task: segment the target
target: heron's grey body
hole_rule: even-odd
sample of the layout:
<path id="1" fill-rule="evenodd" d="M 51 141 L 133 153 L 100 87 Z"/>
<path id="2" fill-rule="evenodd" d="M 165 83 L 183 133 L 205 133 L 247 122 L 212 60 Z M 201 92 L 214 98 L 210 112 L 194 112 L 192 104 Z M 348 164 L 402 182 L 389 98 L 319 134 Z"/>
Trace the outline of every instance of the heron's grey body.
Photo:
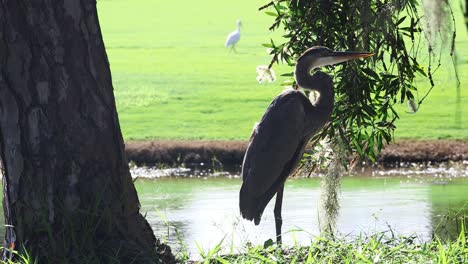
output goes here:
<path id="1" fill-rule="evenodd" d="M 318 101 L 312 104 L 302 91 L 290 89 L 280 94 L 274 99 L 253 131 L 244 158 L 242 169 L 243 183 L 240 192 L 239 202 L 241 215 L 248 220 L 253 220 L 257 226 L 260 222 L 261 217 L 266 206 L 276 193 L 277 195 L 276 204 L 274 209 L 276 227 L 277 241 L 281 243 L 281 231 L 282 219 L 281 212 L 284 183 L 296 167 L 304 153 L 305 147 L 310 138 L 328 122 L 333 110 L 334 100 L 334 95 L 332 77 L 322 72 L 318 71 L 311 75 L 310 71 L 315 67 L 337 63 L 353 58 L 370 56 L 369 53 L 335 52 L 325 47 L 313 47 L 304 53 L 297 61 L 295 72 L 296 83 L 302 88 L 319 91 L 320 95 Z"/>
<path id="2" fill-rule="evenodd" d="M 331 97 L 320 95 L 318 102 L 314 106 L 302 91 L 290 89 L 282 93 L 273 100 L 260 121 L 253 130 L 247 150 L 244 157 L 242 174 L 243 182 L 240 193 L 240 207 L 242 216 L 249 220 L 254 220 L 255 224 L 259 224 L 263 211 L 270 200 L 282 187 L 285 181 L 295 168 L 303 155 L 305 147 L 310 138 L 327 122 L 333 108 L 333 90 L 331 78 L 322 72 L 317 72 L 313 77 L 324 80 L 327 85 L 326 92 L 331 93 Z M 331 102 L 325 99 L 332 98 Z"/>

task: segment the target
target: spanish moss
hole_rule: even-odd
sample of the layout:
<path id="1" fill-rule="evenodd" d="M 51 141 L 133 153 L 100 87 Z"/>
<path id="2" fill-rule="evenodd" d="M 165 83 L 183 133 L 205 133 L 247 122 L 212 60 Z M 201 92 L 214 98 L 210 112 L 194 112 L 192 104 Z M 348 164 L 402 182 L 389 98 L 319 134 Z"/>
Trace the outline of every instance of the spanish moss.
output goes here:
<path id="1" fill-rule="evenodd" d="M 341 178 L 345 172 L 343 164 L 346 162 L 346 151 L 343 143 L 339 140 L 333 140 L 328 146 L 332 153 L 331 158 L 329 161 L 327 173 L 321 177 L 321 200 L 320 217 L 321 229 L 324 231 L 332 231 L 336 225 L 336 222 L 339 215 L 340 205 Z"/>
<path id="2" fill-rule="evenodd" d="M 422 0 L 422 5 L 424 12 L 424 27 L 426 34 L 426 36 L 429 41 L 430 45 L 434 46 L 448 44 L 450 44 L 450 42 L 440 40 L 445 39 L 450 36 L 453 31 L 453 26 L 451 22 L 451 13 L 449 0 Z"/>

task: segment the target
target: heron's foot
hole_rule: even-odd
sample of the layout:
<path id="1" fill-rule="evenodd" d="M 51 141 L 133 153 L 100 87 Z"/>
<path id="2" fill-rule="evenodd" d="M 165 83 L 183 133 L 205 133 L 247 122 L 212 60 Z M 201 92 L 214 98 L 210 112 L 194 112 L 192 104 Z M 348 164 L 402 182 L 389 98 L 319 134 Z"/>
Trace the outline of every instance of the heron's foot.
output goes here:
<path id="1" fill-rule="evenodd" d="M 278 234 L 276 238 L 277 244 L 278 245 L 280 246 L 282 243 L 282 236 L 280 233 L 279 236 Z"/>

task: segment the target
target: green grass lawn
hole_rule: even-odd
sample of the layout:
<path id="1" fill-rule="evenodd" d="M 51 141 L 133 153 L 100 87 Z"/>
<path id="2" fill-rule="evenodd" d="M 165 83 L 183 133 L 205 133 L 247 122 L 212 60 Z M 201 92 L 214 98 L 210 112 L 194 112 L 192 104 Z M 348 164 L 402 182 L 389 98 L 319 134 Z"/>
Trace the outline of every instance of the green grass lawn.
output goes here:
<path id="1" fill-rule="evenodd" d="M 258 121 L 271 100 L 282 90 L 281 77 L 273 84 L 261 85 L 256 82 L 256 66 L 270 63 L 270 58 L 262 44 L 272 37 L 279 39 L 281 34 L 268 32 L 268 28 L 273 18 L 257 11 L 258 7 L 268 2 L 257 0 L 225 1 L 201 0 L 197 1 L 127 0 L 98 1 L 99 16 L 113 77 L 118 112 L 125 139 L 236 139 L 247 140 L 254 123 Z M 468 119 L 465 115 L 468 111 L 468 74 L 468 36 L 463 26 L 461 12 L 457 8 L 458 28 L 457 50 L 460 59 L 458 67 L 462 83 L 461 89 L 461 100 L 458 105 L 458 111 L 462 121 L 456 122 L 457 94 L 452 63 L 447 59 L 435 76 L 437 85 L 416 114 L 408 114 L 406 105 L 400 106 L 401 118 L 397 124 L 396 137 L 401 138 L 468 138 Z M 238 17 L 243 21 L 242 35 L 235 55 L 223 47 L 227 34 L 235 29 Z M 430 86 L 428 81 L 422 80 L 417 83 L 422 97 Z M 286 66 L 274 66 L 277 76 L 289 70 Z"/>

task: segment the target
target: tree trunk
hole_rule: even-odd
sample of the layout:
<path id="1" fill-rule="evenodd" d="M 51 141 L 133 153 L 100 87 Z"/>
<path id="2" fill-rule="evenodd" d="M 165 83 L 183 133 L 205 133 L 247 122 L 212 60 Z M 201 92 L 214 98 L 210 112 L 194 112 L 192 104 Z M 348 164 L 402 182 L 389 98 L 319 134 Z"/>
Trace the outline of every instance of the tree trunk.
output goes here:
<path id="1" fill-rule="evenodd" d="M 3 164 L 4 209 L 6 226 L 5 246 L 21 250 L 26 249 L 42 262 L 55 263 L 111 263 L 117 261 L 124 263 L 151 263 L 156 261 L 156 241 L 151 228 L 139 211 L 139 202 L 129 171 L 117 115 L 108 61 L 103 42 L 97 15 L 96 2 L 87 0 L 26 1 L 18 0 L 0 0 L 0 153 Z"/>

